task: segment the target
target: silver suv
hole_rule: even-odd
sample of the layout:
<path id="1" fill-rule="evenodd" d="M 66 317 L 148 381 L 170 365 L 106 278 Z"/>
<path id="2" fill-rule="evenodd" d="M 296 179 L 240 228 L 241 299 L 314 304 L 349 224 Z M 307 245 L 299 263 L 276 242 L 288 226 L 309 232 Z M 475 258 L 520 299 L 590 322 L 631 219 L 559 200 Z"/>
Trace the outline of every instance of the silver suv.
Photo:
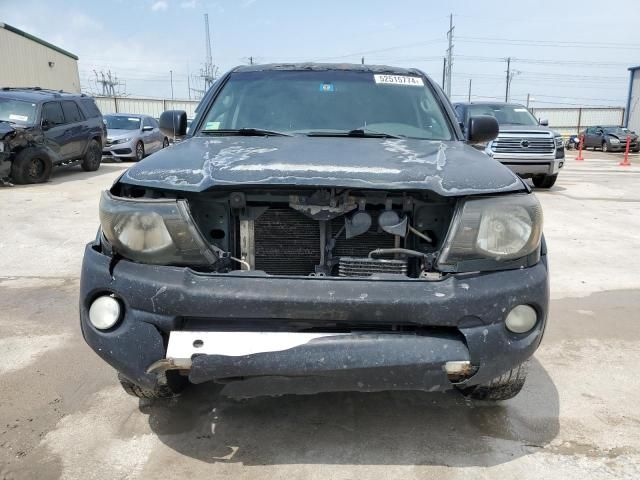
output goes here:
<path id="1" fill-rule="evenodd" d="M 513 171 L 524 178 L 531 178 L 535 186 L 541 188 L 550 188 L 555 184 L 559 170 L 563 167 L 565 156 L 563 140 L 560 134 L 548 128 L 548 122 L 544 120 L 538 121 L 526 107 L 518 104 L 490 102 L 455 103 L 455 110 L 463 130 L 466 131 L 466 126 L 470 117 L 480 115 L 489 115 L 495 117 L 499 124 L 499 137 L 485 145 L 485 153 L 509 167 Z"/>

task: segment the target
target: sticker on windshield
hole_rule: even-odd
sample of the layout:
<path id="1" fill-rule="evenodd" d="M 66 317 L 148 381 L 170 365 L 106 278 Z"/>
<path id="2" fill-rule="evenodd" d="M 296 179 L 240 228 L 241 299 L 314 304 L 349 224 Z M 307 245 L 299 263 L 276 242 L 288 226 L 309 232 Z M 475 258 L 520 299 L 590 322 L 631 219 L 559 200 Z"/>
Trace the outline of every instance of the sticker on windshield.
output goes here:
<path id="1" fill-rule="evenodd" d="M 514 108 L 514 111 L 517 112 L 527 112 L 527 109 L 525 108 Z"/>
<path id="2" fill-rule="evenodd" d="M 335 90 L 334 86 L 332 83 L 324 82 L 320 84 L 320 91 L 323 92 L 334 92 Z"/>
<path id="3" fill-rule="evenodd" d="M 21 121 L 24 122 L 28 121 L 28 116 L 12 114 L 9 115 L 9 120 Z"/>
<path id="4" fill-rule="evenodd" d="M 222 122 L 216 121 L 210 121 L 206 123 L 204 129 L 207 130 L 219 130 L 220 128 L 220 123 Z"/>
<path id="5" fill-rule="evenodd" d="M 424 86 L 424 82 L 422 77 L 416 76 L 396 75 L 380 74 L 374 74 L 374 80 L 376 84 L 386 84 L 408 86 Z"/>

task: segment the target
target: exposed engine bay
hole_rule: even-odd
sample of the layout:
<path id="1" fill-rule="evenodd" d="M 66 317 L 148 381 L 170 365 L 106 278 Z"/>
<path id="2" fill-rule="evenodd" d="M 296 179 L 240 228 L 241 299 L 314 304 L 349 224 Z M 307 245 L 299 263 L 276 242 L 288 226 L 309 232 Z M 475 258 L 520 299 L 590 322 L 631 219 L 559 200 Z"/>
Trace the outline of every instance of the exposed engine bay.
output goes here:
<path id="1" fill-rule="evenodd" d="M 433 271 L 433 264 L 446 234 L 454 208 L 453 201 L 440 198 L 428 192 L 393 192 L 344 189 L 286 190 L 279 189 L 201 193 L 187 199 L 190 212 L 201 234 L 217 253 L 218 259 L 212 266 L 214 271 L 222 273 L 237 270 L 262 271 L 269 275 L 346 277 L 397 276 L 420 278 Z M 122 196 L 164 198 L 168 193 L 123 186 Z"/>

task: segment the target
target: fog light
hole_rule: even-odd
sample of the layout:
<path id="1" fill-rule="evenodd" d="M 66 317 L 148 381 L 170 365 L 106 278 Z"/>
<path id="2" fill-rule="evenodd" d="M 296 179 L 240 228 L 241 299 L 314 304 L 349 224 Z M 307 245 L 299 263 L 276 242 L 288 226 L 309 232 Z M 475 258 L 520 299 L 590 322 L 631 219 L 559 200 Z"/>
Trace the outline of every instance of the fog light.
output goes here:
<path id="1" fill-rule="evenodd" d="M 509 331 L 516 333 L 524 333 L 530 331 L 535 326 L 537 319 L 537 313 L 530 305 L 518 305 L 511 310 L 506 319 L 506 326 Z"/>
<path id="2" fill-rule="evenodd" d="M 121 314 L 121 306 L 119 301 L 112 296 L 100 296 L 91 305 L 89 312 L 89 320 L 94 327 L 101 330 L 106 330 L 114 326 L 120 318 Z"/>

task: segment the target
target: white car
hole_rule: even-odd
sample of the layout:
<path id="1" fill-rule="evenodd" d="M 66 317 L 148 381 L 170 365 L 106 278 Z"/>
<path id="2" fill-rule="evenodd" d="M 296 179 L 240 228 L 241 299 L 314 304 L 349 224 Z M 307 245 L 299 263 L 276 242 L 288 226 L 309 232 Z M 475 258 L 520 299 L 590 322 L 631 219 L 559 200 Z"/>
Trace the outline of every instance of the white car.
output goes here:
<path id="1" fill-rule="evenodd" d="M 169 139 L 160 131 L 158 122 L 152 117 L 146 115 L 128 114 L 111 114 L 103 116 L 107 129 L 107 139 L 102 152 L 103 157 L 114 157 L 118 159 L 142 160 L 145 156 L 169 146 Z"/>

